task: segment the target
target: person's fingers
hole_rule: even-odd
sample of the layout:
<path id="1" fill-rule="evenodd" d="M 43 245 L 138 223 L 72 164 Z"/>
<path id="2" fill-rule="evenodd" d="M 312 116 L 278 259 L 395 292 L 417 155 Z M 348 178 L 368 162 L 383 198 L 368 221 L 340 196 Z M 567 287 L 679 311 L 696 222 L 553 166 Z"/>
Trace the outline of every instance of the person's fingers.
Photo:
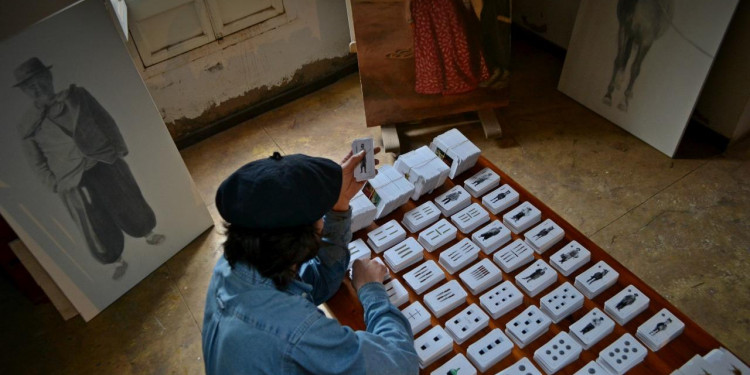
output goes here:
<path id="1" fill-rule="evenodd" d="M 376 146 L 373 151 L 375 153 L 373 154 L 377 154 L 381 151 L 381 147 L 377 146 Z"/>
<path id="2" fill-rule="evenodd" d="M 361 151 L 356 154 L 350 156 L 342 166 L 343 170 L 346 171 L 353 170 L 356 165 L 360 163 L 365 156 L 365 151 Z"/>
<path id="3" fill-rule="evenodd" d="M 340 163 L 342 166 L 352 157 L 353 153 L 351 150 L 347 153 L 347 154 L 342 160 Z"/>

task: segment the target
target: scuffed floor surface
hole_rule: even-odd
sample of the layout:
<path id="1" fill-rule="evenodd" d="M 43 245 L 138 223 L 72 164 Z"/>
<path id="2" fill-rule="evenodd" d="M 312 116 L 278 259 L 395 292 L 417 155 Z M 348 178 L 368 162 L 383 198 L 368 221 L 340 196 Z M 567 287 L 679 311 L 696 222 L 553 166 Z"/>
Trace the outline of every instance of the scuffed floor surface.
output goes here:
<path id="1" fill-rule="evenodd" d="M 556 86 L 563 59 L 519 42 L 514 44 L 511 102 L 503 128 L 503 139 L 485 140 L 480 125 L 461 126 L 461 130 L 483 150 L 483 154 L 635 273 L 741 357 L 750 362 L 750 220 L 750 142 L 740 143 L 721 155 L 705 159 L 672 160 L 558 92 Z M 50 304 L 33 306 L 5 280 L 0 281 L 0 374 L 203 374 L 200 332 L 205 291 L 214 262 L 221 256 L 219 226 L 206 232 L 89 323 L 76 318 L 64 323 Z M 219 223 L 212 196 L 220 181 L 239 166 L 278 150 L 284 154 L 305 153 L 339 159 L 348 151 L 352 138 L 380 135 L 378 129 L 366 129 L 359 80 L 355 74 L 317 92 L 181 151 L 185 161 L 216 222 Z M 408 135 L 407 148 L 423 145 L 438 133 L 415 132 Z M 380 157 L 386 163 L 393 163 L 392 155 Z"/>

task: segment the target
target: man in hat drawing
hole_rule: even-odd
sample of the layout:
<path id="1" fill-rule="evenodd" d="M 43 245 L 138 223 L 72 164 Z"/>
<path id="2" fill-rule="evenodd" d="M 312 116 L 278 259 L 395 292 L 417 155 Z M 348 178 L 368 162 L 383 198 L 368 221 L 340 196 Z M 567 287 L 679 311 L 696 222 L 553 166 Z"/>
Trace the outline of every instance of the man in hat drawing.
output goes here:
<path id="1" fill-rule="evenodd" d="M 50 66 L 44 65 L 40 59 L 33 56 L 14 70 L 16 86 L 34 101 L 18 127 L 25 155 L 35 173 L 48 188 L 59 196 L 82 234 L 93 257 L 102 264 L 113 264 L 115 268 L 112 278 L 116 280 L 122 277 L 128 266 L 122 258 L 124 247 L 124 233 L 134 237 L 143 237 L 149 245 L 156 245 L 164 241 L 164 236 L 154 232 L 156 218 L 151 208 L 144 198 L 127 164 L 123 159 L 129 151 L 114 120 L 89 92 L 73 84 L 59 92 L 55 92 Z"/>
<path id="2" fill-rule="evenodd" d="M 409 322 L 390 301 L 382 283 L 388 271 L 378 262 L 358 259 L 352 265 L 352 284 L 364 309 L 367 331 L 354 331 L 325 316 L 316 306 L 326 301 L 339 289 L 350 260 L 348 245 L 352 238 L 350 200 L 365 184 L 354 179 L 354 170 L 364 157 L 366 152 L 362 151 L 354 155 L 350 152 L 340 165 L 326 159 L 297 154 L 283 157 L 277 152 L 270 158 L 253 161 L 230 175 L 218 188 L 215 206 L 225 222 L 227 238 L 223 245 L 224 255 L 217 261 L 207 293 L 202 336 L 206 374 L 418 374 L 418 363 Z"/>

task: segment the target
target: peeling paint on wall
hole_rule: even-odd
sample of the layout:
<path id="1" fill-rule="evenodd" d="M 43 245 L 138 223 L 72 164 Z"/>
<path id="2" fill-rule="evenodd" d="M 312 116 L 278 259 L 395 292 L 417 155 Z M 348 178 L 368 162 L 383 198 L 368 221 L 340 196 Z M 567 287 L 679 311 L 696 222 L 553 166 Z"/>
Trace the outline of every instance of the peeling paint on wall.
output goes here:
<path id="1" fill-rule="evenodd" d="M 195 132 L 217 120 L 243 108 L 330 74 L 355 57 L 349 55 L 348 45 L 350 40 L 344 0 L 284 0 L 285 9 L 293 16 L 288 23 L 243 40 L 229 42 L 230 37 L 209 44 L 210 53 L 189 52 L 156 68 L 151 67 L 142 72 L 145 82 L 165 121 L 172 137 L 176 139 Z"/>
<path id="2" fill-rule="evenodd" d="M 321 60 L 306 64 L 296 71 L 292 77 L 284 80 L 278 85 L 270 86 L 266 85 L 249 90 L 239 96 L 225 100 L 220 103 L 214 103 L 198 116 L 192 118 L 182 117 L 166 124 L 173 139 L 178 140 L 197 132 L 218 120 L 237 112 L 245 108 L 274 97 L 286 91 L 300 87 L 332 74 L 350 65 L 356 61 L 356 55 Z"/>

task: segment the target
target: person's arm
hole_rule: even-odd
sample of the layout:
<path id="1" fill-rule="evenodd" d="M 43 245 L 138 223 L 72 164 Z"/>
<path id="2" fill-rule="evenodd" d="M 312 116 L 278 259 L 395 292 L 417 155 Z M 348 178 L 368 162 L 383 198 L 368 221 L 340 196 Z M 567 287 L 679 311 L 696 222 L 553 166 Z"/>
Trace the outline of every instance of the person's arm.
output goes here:
<path id="1" fill-rule="evenodd" d="M 322 236 L 322 245 L 316 257 L 301 265 L 299 273 L 301 279 L 312 286 L 312 299 L 316 305 L 325 302 L 337 291 L 346 272 L 350 257 L 347 244 L 351 241 L 351 208 L 344 212 L 330 211 L 325 215 Z"/>
<path id="2" fill-rule="evenodd" d="M 364 308 L 367 331 L 353 331 L 347 327 L 343 327 L 334 320 L 322 317 L 311 323 L 308 329 L 290 352 L 293 361 L 300 367 L 311 373 L 322 374 L 419 374 L 418 358 L 414 348 L 412 332 L 408 321 L 398 309 L 391 304 L 382 283 L 372 282 L 361 287 L 357 293 Z"/>

